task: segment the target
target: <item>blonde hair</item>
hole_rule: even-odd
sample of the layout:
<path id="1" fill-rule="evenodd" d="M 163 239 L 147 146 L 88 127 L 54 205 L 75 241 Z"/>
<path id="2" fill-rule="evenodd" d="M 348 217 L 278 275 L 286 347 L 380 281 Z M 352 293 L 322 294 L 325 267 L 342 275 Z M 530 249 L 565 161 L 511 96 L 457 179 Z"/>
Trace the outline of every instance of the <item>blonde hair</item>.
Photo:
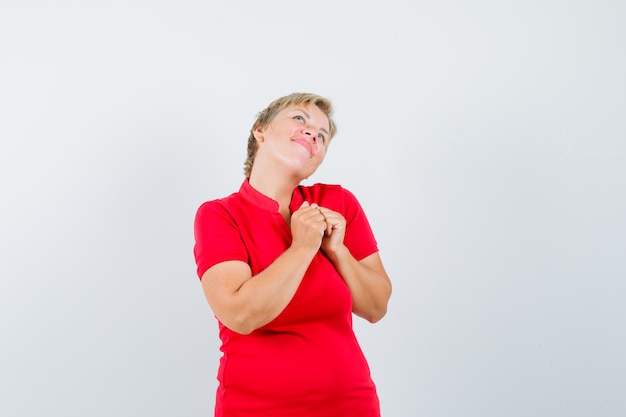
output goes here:
<path id="1" fill-rule="evenodd" d="M 289 106 L 301 104 L 315 105 L 327 116 L 329 124 L 329 131 L 328 144 L 334 136 L 337 130 L 336 124 L 332 119 L 333 108 L 331 102 L 327 99 L 318 95 L 309 93 L 292 93 L 292 94 L 276 99 L 257 115 L 257 118 L 250 131 L 247 147 L 247 158 L 244 164 L 244 175 L 249 179 L 257 151 L 258 145 L 254 135 L 254 130 L 258 128 L 266 128 L 279 112 Z"/>

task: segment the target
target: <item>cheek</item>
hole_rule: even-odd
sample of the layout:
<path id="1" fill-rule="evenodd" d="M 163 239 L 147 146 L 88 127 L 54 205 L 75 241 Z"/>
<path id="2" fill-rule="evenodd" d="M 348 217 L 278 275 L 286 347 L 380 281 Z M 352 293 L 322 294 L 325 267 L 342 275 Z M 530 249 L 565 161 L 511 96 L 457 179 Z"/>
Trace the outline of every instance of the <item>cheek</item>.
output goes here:
<path id="1" fill-rule="evenodd" d="M 287 126 L 285 126 L 285 131 L 287 131 L 292 135 L 294 135 L 299 134 L 302 129 L 302 127 L 297 124 L 293 123 L 292 123 Z"/>

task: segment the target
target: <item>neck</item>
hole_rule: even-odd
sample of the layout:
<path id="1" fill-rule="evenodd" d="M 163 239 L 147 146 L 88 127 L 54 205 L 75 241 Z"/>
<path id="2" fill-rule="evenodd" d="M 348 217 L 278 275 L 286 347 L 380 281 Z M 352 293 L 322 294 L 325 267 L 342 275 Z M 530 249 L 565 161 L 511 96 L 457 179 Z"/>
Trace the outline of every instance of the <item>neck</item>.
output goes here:
<path id="1" fill-rule="evenodd" d="M 252 187 L 266 196 L 278 202 L 279 206 L 279 211 L 284 214 L 289 212 L 289 206 L 294 188 L 295 188 L 299 185 L 299 181 L 295 179 L 285 178 L 278 175 L 273 175 L 269 173 L 261 175 L 253 169 L 248 181 Z"/>

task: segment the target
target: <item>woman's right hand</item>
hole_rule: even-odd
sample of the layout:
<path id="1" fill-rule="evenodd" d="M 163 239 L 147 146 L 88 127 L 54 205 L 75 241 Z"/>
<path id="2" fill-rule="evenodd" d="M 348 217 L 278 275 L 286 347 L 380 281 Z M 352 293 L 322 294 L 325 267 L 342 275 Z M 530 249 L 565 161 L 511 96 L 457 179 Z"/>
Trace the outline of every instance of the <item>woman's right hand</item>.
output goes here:
<path id="1" fill-rule="evenodd" d="M 323 215 L 317 205 L 306 202 L 293 213 L 290 220 L 292 236 L 292 245 L 262 271 L 253 276 L 250 265 L 240 260 L 233 260 L 221 262 L 208 269 L 202 276 L 202 283 L 205 295 L 217 318 L 230 329 L 241 334 L 248 334 L 270 322 L 279 315 L 290 302 L 298 288 L 312 260 L 319 250 L 327 225 Z"/>
<path id="2" fill-rule="evenodd" d="M 292 247 L 301 247 L 317 251 L 320 247 L 327 226 L 325 218 L 315 203 L 310 204 L 306 201 L 292 214 L 291 219 Z"/>

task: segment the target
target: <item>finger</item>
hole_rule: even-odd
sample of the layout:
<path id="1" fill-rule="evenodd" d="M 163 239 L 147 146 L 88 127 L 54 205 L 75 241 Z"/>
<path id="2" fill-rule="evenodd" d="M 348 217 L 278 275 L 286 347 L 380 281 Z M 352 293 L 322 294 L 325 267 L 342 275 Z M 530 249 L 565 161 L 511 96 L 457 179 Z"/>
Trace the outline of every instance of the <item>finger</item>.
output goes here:
<path id="1" fill-rule="evenodd" d="M 335 230 L 339 230 L 344 228 L 345 226 L 345 222 L 344 218 L 340 214 L 334 213 L 333 214 L 327 215 L 326 216 L 325 220 L 328 226 L 328 229 L 327 234 L 329 235 Z"/>
<path id="2" fill-rule="evenodd" d="M 337 213 L 329 209 L 324 207 L 318 206 L 318 208 L 322 214 L 326 217 L 331 217 L 335 214 L 337 214 Z"/>
<path id="3" fill-rule="evenodd" d="M 311 208 L 312 207 L 307 207 L 300 211 L 300 219 L 305 222 L 309 222 L 311 221 L 316 223 L 325 224 L 325 219 L 323 215 L 319 210 Z"/>
<path id="4" fill-rule="evenodd" d="M 326 218 L 325 221 L 326 227 L 325 232 L 327 236 L 330 236 L 332 232 L 333 226 Z"/>
<path id="5" fill-rule="evenodd" d="M 324 222 L 325 228 L 324 233 L 329 236 L 331 233 L 333 227 L 331 221 L 330 223 L 322 210 L 319 210 L 320 214 L 322 217 Z"/>
<path id="6" fill-rule="evenodd" d="M 325 220 L 330 222 L 334 224 L 341 221 L 342 216 L 339 214 L 331 210 L 320 207 L 319 209 L 322 215 L 324 216 Z"/>

